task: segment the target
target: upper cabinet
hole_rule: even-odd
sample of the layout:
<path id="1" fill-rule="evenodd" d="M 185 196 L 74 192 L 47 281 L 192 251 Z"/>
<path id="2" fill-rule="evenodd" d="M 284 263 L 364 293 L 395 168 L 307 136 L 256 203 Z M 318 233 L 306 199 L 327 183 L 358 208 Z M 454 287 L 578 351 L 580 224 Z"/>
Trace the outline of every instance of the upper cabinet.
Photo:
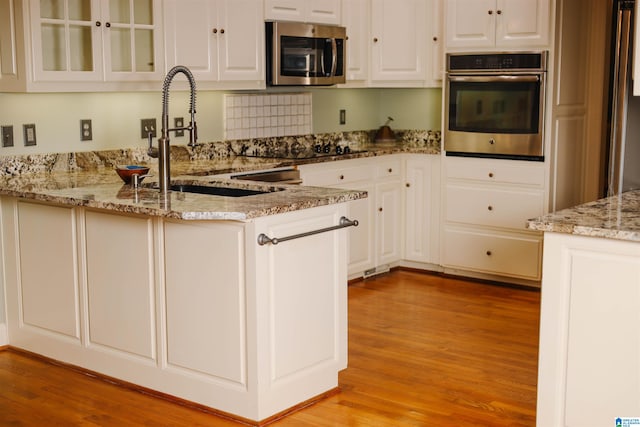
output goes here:
<path id="1" fill-rule="evenodd" d="M 260 89 L 265 87 L 264 63 L 264 30 L 263 1 L 257 0 L 164 0 L 167 70 L 176 65 L 186 65 L 192 72 L 199 88 L 252 89 Z"/>
<path id="2" fill-rule="evenodd" d="M 113 0 L 108 2 L 97 0 L 43 0 L 39 1 L 4 1 L 2 8 L 10 10 L 13 17 L 13 44 L 6 49 L 12 48 L 15 55 L 2 54 L 4 60 L 9 58 L 14 61 L 17 77 L 7 82 L 0 80 L 1 89 L 24 91 L 75 91 L 104 90 L 138 88 L 140 83 L 160 80 L 164 72 L 162 26 L 160 3 L 155 0 Z M 8 34 L 2 33 L 3 43 Z"/>
<path id="3" fill-rule="evenodd" d="M 307 22 L 325 24 L 339 25 L 341 21 L 341 0 L 325 0 L 321 1 L 305 0 L 264 0 L 265 14 L 265 20 L 276 21 L 286 21 Z"/>
<path id="4" fill-rule="evenodd" d="M 447 48 L 500 48 L 505 47 L 518 49 L 532 47 L 545 47 L 549 44 L 550 16 L 550 0 L 445 0 L 446 8 L 446 42 Z"/>
<path id="5" fill-rule="evenodd" d="M 441 0 L 343 0 L 343 9 L 342 23 L 347 29 L 347 85 L 353 87 L 428 87 L 441 85 L 442 43 L 440 19 L 442 11 Z"/>

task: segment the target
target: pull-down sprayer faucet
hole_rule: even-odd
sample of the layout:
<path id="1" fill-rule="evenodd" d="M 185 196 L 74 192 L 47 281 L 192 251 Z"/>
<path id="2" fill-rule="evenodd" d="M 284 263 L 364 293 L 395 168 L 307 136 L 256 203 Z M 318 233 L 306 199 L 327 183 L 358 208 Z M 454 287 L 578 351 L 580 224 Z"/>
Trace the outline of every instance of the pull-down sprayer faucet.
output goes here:
<path id="1" fill-rule="evenodd" d="M 169 132 L 174 131 L 185 130 L 189 130 L 189 146 L 195 146 L 197 139 L 197 128 L 195 118 L 195 104 L 196 92 L 195 81 L 191 72 L 187 67 L 179 65 L 172 68 L 167 74 L 165 78 L 162 90 L 162 121 L 161 136 L 158 141 L 158 148 L 153 147 L 151 136 L 149 136 L 149 145 L 148 154 L 152 157 L 158 157 L 159 179 L 159 188 L 161 193 L 166 194 L 170 188 L 170 143 Z M 168 100 L 169 96 L 169 88 L 174 76 L 179 73 L 184 73 L 188 80 L 190 85 L 190 111 L 191 119 L 189 126 L 183 127 L 169 128 Z"/>

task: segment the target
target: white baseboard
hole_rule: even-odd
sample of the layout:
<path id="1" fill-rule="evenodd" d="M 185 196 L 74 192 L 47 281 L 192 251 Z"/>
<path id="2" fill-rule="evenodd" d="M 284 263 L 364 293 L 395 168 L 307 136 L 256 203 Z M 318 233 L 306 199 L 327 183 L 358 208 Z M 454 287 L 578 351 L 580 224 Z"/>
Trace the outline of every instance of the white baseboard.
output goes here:
<path id="1" fill-rule="evenodd" d="M 0 346 L 4 346 L 9 344 L 8 335 L 7 325 L 4 323 L 0 323 Z"/>

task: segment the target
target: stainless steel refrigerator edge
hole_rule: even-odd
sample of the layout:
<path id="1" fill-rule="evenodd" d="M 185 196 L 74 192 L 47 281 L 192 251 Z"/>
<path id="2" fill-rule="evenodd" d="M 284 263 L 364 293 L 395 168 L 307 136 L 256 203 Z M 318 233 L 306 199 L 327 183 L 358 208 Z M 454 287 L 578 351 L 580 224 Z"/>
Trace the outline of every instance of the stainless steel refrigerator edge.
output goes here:
<path id="1" fill-rule="evenodd" d="M 604 192 L 608 197 L 626 191 L 640 188 L 640 97 L 634 97 L 631 92 L 632 88 L 632 63 L 634 19 L 634 0 L 612 0 L 612 19 L 611 62 L 608 104 L 608 118 L 609 129 L 606 147 L 606 188 Z"/>

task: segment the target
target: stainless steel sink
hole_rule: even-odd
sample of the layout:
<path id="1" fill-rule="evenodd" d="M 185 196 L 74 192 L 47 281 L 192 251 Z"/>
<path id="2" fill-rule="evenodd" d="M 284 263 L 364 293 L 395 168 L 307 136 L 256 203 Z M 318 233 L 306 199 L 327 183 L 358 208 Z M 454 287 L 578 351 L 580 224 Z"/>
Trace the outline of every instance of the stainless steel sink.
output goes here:
<path id="1" fill-rule="evenodd" d="M 173 184 L 169 187 L 171 191 L 186 193 L 192 193 L 230 197 L 242 197 L 265 194 L 275 191 L 279 191 L 281 189 L 271 188 L 267 190 L 257 190 L 244 188 L 226 187 L 201 185 L 187 184 Z"/>

